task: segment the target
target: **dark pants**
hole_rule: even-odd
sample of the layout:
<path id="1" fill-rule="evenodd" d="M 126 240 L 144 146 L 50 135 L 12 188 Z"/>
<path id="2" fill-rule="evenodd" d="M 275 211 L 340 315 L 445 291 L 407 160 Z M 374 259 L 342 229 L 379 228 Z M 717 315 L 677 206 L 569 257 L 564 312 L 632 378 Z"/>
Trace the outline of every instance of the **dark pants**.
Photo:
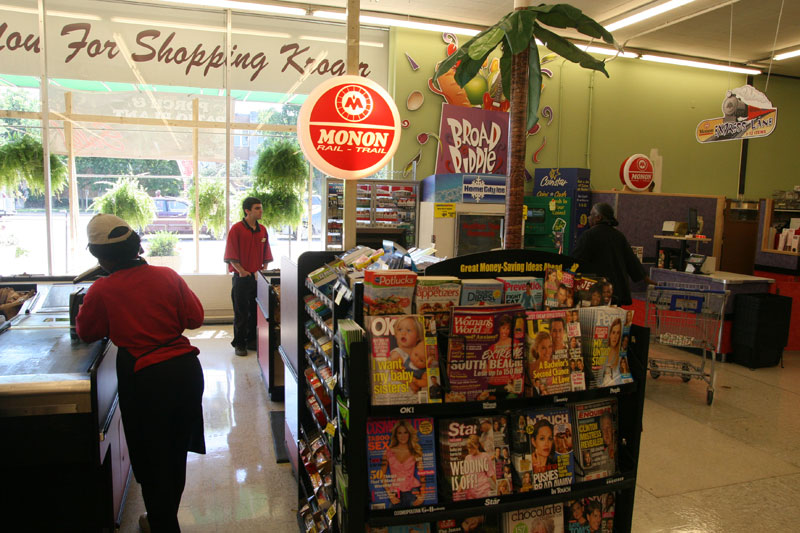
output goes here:
<path id="1" fill-rule="evenodd" d="M 234 337 L 231 344 L 235 347 L 245 347 L 249 343 L 255 343 L 257 335 L 256 297 L 257 293 L 257 284 L 255 276 L 251 275 L 242 278 L 238 273 L 234 273 L 232 281 L 232 288 L 231 295 L 234 313 Z"/>
<path id="2" fill-rule="evenodd" d="M 196 356 L 189 353 L 134 372 L 135 359 L 124 349 L 120 347 L 117 359 L 117 373 L 119 385 L 119 400 L 124 430 L 135 478 L 140 484 L 152 532 L 180 532 L 177 516 L 180 502 L 185 485 L 187 452 L 205 453 L 203 430 L 202 399 L 204 380 L 201 366 Z"/>

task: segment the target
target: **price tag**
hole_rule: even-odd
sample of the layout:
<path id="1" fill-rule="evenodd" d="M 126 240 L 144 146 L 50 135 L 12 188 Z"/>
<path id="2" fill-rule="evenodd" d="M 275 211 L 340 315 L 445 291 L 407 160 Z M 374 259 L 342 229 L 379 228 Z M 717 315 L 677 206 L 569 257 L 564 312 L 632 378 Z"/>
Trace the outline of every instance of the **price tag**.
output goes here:
<path id="1" fill-rule="evenodd" d="M 522 207 L 523 209 L 523 214 L 522 216 L 523 220 L 527 220 L 528 216 L 528 209 L 527 205 L 523 205 Z"/>
<path id="2" fill-rule="evenodd" d="M 329 520 L 331 522 L 336 514 L 336 511 L 335 506 L 330 506 L 327 512 L 327 516 Z"/>
<path id="3" fill-rule="evenodd" d="M 456 210 L 456 203 L 434 203 L 434 218 L 455 218 Z"/>
<path id="4" fill-rule="evenodd" d="M 331 437 L 335 437 L 336 428 L 333 423 L 329 422 L 325 428 L 326 433 L 328 433 Z"/>
<path id="5" fill-rule="evenodd" d="M 337 305 L 339 305 L 345 294 L 345 289 L 343 289 L 339 291 L 336 296 L 335 303 Z"/>

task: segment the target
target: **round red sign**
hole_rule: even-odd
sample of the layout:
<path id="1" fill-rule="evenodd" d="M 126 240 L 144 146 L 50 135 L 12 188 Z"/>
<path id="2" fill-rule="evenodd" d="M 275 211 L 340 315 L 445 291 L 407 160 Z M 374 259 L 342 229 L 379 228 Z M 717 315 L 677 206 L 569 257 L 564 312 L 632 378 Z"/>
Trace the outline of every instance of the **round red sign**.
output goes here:
<path id="1" fill-rule="evenodd" d="M 654 168 L 652 163 L 647 156 L 640 154 L 636 154 L 626 159 L 622 164 L 620 170 L 620 178 L 623 184 L 628 186 L 631 190 L 638 191 L 647 191 L 654 178 Z"/>
<path id="2" fill-rule="evenodd" d="M 401 127 L 399 113 L 390 95 L 374 81 L 357 76 L 342 76 L 327 80 L 315 88 L 301 108 L 298 120 L 298 138 L 303 152 L 315 167 L 331 176 L 346 179 L 359 179 L 373 174 L 385 166 L 392 158 L 399 144 Z"/>

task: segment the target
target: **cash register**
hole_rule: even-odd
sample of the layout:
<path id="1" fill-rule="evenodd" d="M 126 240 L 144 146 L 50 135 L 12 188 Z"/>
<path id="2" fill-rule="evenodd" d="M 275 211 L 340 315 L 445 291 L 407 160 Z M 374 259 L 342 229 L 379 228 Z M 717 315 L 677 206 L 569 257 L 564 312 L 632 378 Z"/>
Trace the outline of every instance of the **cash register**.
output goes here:
<path id="1" fill-rule="evenodd" d="M 712 274 L 715 270 L 716 257 L 708 256 L 696 253 L 691 253 L 686 263 L 685 271 L 689 273 L 702 274 Z"/>

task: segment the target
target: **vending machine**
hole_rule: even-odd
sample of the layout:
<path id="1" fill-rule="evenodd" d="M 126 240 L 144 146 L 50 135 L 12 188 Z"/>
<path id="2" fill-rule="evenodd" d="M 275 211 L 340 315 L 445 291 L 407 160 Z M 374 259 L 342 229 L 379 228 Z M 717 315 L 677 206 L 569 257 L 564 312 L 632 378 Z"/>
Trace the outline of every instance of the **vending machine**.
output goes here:
<path id="1" fill-rule="evenodd" d="M 567 254 L 566 244 L 571 242 L 571 233 L 572 227 L 569 222 L 572 211 L 572 199 L 567 197 L 528 196 L 524 198 L 525 211 L 524 230 L 524 247 L 531 250 L 544 251 L 560 254 Z"/>
<path id="2" fill-rule="evenodd" d="M 563 242 L 563 254 L 570 254 L 579 237 L 588 227 L 588 216 L 591 206 L 590 170 L 582 168 L 538 168 L 534 170 L 532 196 L 539 197 L 570 200 L 565 217 L 567 231 L 569 235 Z"/>

